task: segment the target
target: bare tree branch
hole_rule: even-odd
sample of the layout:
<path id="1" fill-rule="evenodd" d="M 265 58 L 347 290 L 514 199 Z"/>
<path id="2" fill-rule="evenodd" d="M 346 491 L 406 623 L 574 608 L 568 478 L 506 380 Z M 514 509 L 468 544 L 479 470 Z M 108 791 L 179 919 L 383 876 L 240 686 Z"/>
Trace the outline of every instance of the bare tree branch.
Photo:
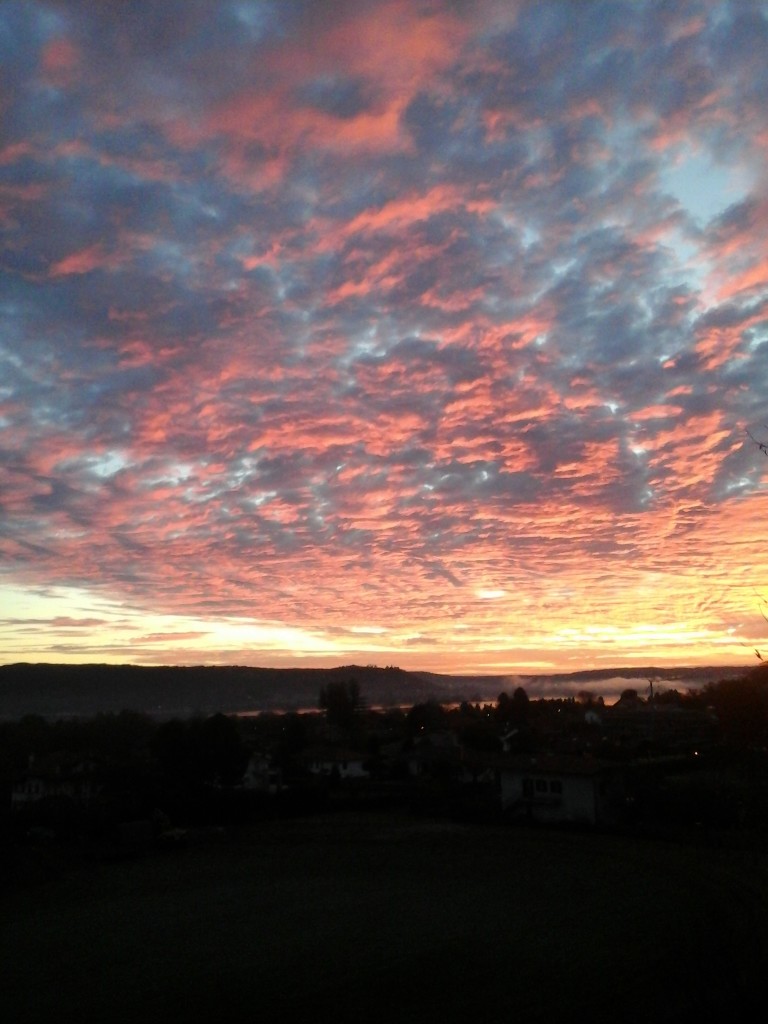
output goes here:
<path id="1" fill-rule="evenodd" d="M 764 455 L 768 456 L 768 441 L 761 441 L 751 433 L 748 429 L 746 432 L 750 439 Z M 768 427 L 763 428 L 768 430 Z"/>

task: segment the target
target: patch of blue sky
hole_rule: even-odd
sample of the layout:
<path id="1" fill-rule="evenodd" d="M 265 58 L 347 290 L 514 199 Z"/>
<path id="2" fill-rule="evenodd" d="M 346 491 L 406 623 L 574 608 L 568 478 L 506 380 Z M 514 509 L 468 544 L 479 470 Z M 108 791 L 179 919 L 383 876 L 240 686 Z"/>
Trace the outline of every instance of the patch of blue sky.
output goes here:
<path id="1" fill-rule="evenodd" d="M 88 459 L 89 469 L 98 476 L 106 479 L 115 475 L 129 465 L 129 461 L 124 453 L 117 451 L 108 451 L 103 454 Z"/>
<path id="2" fill-rule="evenodd" d="M 743 199 L 749 188 L 748 176 L 742 168 L 722 166 L 703 153 L 692 153 L 678 158 L 661 172 L 661 181 L 664 188 L 671 193 L 685 211 L 701 226 L 718 216 L 731 205 Z"/>

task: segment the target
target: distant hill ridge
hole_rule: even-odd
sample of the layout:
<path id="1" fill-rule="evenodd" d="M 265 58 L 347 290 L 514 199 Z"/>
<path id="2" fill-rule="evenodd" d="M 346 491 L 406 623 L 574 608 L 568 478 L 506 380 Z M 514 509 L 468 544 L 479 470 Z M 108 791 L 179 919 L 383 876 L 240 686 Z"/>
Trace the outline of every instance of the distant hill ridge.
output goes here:
<path id="1" fill-rule="evenodd" d="M 30 713 L 52 718 L 134 710 L 165 717 L 201 714 L 310 709 L 316 708 L 320 687 L 328 682 L 357 679 L 366 703 L 373 706 L 409 705 L 431 699 L 444 702 L 495 700 L 501 691 L 509 692 L 522 684 L 532 698 L 570 696 L 579 689 L 609 679 L 674 680 L 692 688 L 713 680 L 745 674 L 746 669 L 728 667 L 614 668 L 545 675 L 455 675 L 404 670 L 394 666 L 340 666 L 332 668 L 271 668 L 240 666 L 139 666 L 135 665 L 18 663 L 0 667 L 0 718 L 17 718 Z"/>

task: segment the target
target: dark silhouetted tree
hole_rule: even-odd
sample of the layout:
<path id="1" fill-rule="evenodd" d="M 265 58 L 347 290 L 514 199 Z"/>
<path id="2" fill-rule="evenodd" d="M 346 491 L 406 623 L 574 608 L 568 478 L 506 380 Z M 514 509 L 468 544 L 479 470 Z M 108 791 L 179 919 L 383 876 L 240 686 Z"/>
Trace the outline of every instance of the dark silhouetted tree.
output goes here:
<path id="1" fill-rule="evenodd" d="M 164 775 L 174 780 L 189 781 L 197 778 L 197 768 L 194 762 L 193 750 L 190 740 L 188 724 L 175 719 L 160 724 L 151 740 L 150 749 Z"/>
<path id="2" fill-rule="evenodd" d="M 510 718 L 511 722 L 518 725 L 522 725 L 527 722 L 529 709 L 529 699 L 527 693 L 521 685 L 515 689 L 511 699 L 512 711 Z"/>
<path id="3" fill-rule="evenodd" d="M 507 693 L 502 691 L 498 696 L 496 706 L 494 712 L 496 720 L 503 724 L 509 722 L 512 712 L 512 706 L 510 698 Z"/>
<path id="4" fill-rule="evenodd" d="M 595 702 L 595 697 L 594 693 L 588 690 L 582 689 L 576 693 L 576 700 L 578 704 L 587 708 L 591 708 Z"/>
<path id="5" fill-rule="evenodd" d="M 446 711 L 440 704 L 433 700 L 429 700 L 425 702 L 413 705 L 406 717 L 406 730 L 411 737 L 422 733 L 439 730 L 445 728 L 447 717 Z"/>
<path id="6" fill-rule="evenodd" d="M 742 750 L 768 747 L 768 667 L 763 663 L 742 678 L 724 680 L 706 685 L 701 691 L 706 703 L 713 708 L 718 720 L 723 738 L 731 747 Z"/>
<path id="7" fill-rule="evenodd" d="M 225 785 L 232 785 L 243 777 L 248 760 L 248 754 L 241 739 L 235 719 L 220 713 L 207 718 L 200 724 L 195 737 L 196 756 L 201 761 L 204 780 L 218 782 Z"/>
<path id="8" fill-rule="evenodd" d="M 642 701 L 640 697 L 637 690 L 633 688 L 627 688 L 622 691 L 618 703 L 629 704 L 636 704 Z"/>
<path id="9" fill-rule="evenodd" d="M 321 687 L 318 702 L 320 709 L 325 711 L 328 724 L 333 727 L 347 733 L 351 732 L 354 726 L 356 714 L 361 704 L 360 689 L 358 683 L 354 678 L 346 681 L 330 682 Z"/>
<path id="10" fill-rule="evenodd" d="M 309 743 L 309 738 L 306 717 L 295 712 L 291 712 L 282 717 L 280 732 L 276 747 L 277 754 L 281 764 L 292 763 Z"/>
<path id="11" fill-rule="evenodd" d="M 461 729 L 459 734 L 461 742 L 467 749 L 477 751 L 493 753 L 499 753 L 502 748 L 501 742 L 491 721 L 487 719 L 478 719 L 477 721 L 466 723 Z"/>
<path id="12" fill-rule="evenodd" d="M 203 720 L 197 718 L 187 722 L 176 720 L 166 722 L 159 726 L 152 740 L 151 749 L 164 774 L 169 778 L 186 783 L 216 782 L 231 784 L 241 779 L 247 765 L 248 755 L 240 736 L 235 720 L 221 713 Z"/>

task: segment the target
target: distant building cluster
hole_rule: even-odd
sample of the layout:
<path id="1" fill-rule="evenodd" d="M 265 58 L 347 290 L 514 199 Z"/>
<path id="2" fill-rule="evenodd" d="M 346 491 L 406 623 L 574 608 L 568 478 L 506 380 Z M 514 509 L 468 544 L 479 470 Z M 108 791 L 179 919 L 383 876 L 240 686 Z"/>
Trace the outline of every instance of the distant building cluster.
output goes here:
<path id="1" fill-rule="evenodd" d="M 768 779 L 768 704 L 763 676 L 725 682 L 694 698 L 671 694 L 645 698 L 628 689 L 613 706 L 591 699 L 530 700 L 522 688 L 493 702 L 466 702 L 450 706 L 427 700 L 408 709 L 370 709 L 355 685 L 322 692 L 322 711 L 237 717 L 222 714 L 161 722 L 133 713 L 99 716 L 92 721 L 46 723 L 41 720 L 0 723 L 11 755 L 3 771 L 6 814 L 16 826 L 112 830 L 133 820 L 150 822 L 152 834 L 170 835 L 198 817 L 247 820 L 279 806 L 320 807 L 362 800 L 463 808 L 464 812 L 546 824 L 619 827 L 636 817 L 706 815 L 754 820 L 762 814 L 762 797 L 739 788 L 745 756 L 751 758 L 752 778 Z"/>

